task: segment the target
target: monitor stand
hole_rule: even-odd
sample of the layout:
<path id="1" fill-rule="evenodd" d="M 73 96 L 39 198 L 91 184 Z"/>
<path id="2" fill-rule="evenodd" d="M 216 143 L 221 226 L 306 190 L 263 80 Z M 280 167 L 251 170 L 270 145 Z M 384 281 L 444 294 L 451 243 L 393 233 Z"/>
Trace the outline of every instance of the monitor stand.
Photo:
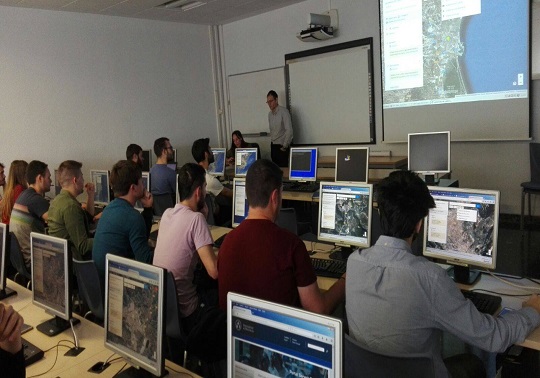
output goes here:
<path id="1" fill-rule="evenodd" d="M 141 368 L 137 368 L 132 366 L 116 375 L 117 377 L 132 378 L 156 378 L 159 377 L 155 375 Z M 169 372 L 165 369 L 164 368 L 162 374 L 160 377 L 168 376 Z"/>
<path id="2" fill-rule="evenodd" d="M 59 317 L 55 315 L 55 317 L 47 321 L 40 324 L 36 327 L 37 330 L 49 336 L 53 336 L 57 335 L 67 329 L 71 328 L 70 322 Z M 80 320 L 75 318 L 71 318 L 73 325 L 80 323 Z"/>
<path id="3" fill-rule="evenodd" d="M 353 247 L 347 246 L 340 246 L 339 249 L 329 254 L 330 259 L 343 261 L 347 261 L 349 257 L 355 249 Z"/>
<path id="4" fill-rule="evenodd" d="M 424 180 L 427 186 L 432 186 L 438 185 L 439 182 L 440 181 L 435 179 L 435 175 L 433 174 L 428 174 L 424 175 Z"/>
<path id="5" fill-rule="evenodd" d="M 0 290 L 0 300 L 2 300 L 9 297 L 17 294 L 17 292 L 16 291 L 11 289 L 6 286 L 5 287 L 5 288 Z"/>
<path id="6" fill-rule="evenodd" d="M 454 282 L 463 284 L 468 285 L 472 285 L 476 283 L 480 277 L 480 271 L 472 269 L 468 267 L 460 266 L 452 266 L 447 269 L 448 274 L 454 281 Z"/>

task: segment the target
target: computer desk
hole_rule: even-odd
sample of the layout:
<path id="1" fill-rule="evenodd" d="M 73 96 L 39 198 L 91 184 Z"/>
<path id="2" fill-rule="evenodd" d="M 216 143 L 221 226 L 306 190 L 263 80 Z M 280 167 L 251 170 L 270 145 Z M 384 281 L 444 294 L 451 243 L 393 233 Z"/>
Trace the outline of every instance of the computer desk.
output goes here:
<path id="1" fill-rule="evenodd" d="M 79 342 L 79 346 L 85 348 L 77 357 L 70 357 L 64 356 L 65 352 L 73 346 L 73 335 L 71 329 L 66 330 L 57 336 L 49 337 L 36 330 L 35 326 L 53 317 L 32 303 L 30 291 L 8 279 L 7 287 L 17 291 L 17 295 L 6 298 L 2 302 L 10 305 L 23 316 L 25 323 L 35 327 L 23 335 L 24 338 L 44 351 L 54 347 L 62 340 L 66 340 L 58 348 L 58 356 L 55 364 L 56 348 L 46 352 L 44 358 L 26 368 L 26 376 L 29 377 L 43 373 L 52 367 L 43 377 L 56 377 L 61 376 L 66 377 L 89 376 L 88 369 L 99 361 L 103 362 L 112 355 L 111 359 L 120 357 L 104 347 L 104 328 L 75 314 L 72 315 L 82 322 L 74 326 Z M 184 377 L 188 376 L 197 377 L 197 375 L 169 361 L 165 361 L 171 377 Z M 112 377 L 124 366 L 125 360 L 121 359 L 95 377 Z"/>

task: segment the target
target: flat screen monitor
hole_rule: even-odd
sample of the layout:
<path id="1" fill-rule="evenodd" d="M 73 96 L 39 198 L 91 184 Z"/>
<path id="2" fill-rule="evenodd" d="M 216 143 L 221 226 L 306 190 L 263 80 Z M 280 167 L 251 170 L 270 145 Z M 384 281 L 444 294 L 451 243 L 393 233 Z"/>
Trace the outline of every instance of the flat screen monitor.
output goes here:
<path id="1" fill-rule="evenodd" d="M 61 189 L 61 185 L 59 181 L 59 173 L 58 175 L 59 170 L 55 168 L 54 173 L 54 188 L 55 196 L 59 195 L 62 188 Z"/>
<path id="2" fill-rule="evenodd" d="M 7 287 L 6 283 L 7 277 L 7 268 L 9 263 L 10 262 L 6 260 L 7 256 L 6 242 L 7 240 L 7 227 L 5 223 L 0 223 L 0 285 L 0 299 L 4 299 L 10 296 L 17 294 L 15 291 Z"/>
<path id="3" fill-rule="evenodd" d="M 291 377 L 319 377 L 334 378 L 342 376 L 342 322 L 338 319 L 279 304 L 237 294 L 230 292 L 227 297 L 227 345 L 228 377 L 264 377 L 268 376 Z"/>
<path id="4" fill-rule="evenodd" d="M 429 187 L 430 192 L 435 201 L 436 207 L 430 211 L 425 220 L 424 231 L 424 256 L 445 260 L 455 266 L 449 272 L 457 282 L 471 284 L 475 282 L 478 277 L 478 271 L 470 270 L 468 266 L 475 266 L 488 269 L 494 269 L 496 265 L 496 259 L 500 195 L 499 191 L 455 188 Z"/>
<path id="5" fill-rule="evenodd" d="M 150 192 L 151 185 L 150 178 L 150 173 L 148 172 L 142 172 L 142 180 L 145 192 Z M 138 200 L 135 205 L 135 208 L 141 211 L 144 209 L 144 208 L 140 200 Z"/>
<path id="6" fill-rule="evenodd" d="M 336 148 L 335 179 L 336 182 L 355 182 L 366 183 L 368 182 L 369 162 L 369 147 L 352 147 L 350 148 Z"/>
<path id="7" fill-rule="evenodd" d="M 208 173 L 214 176 L 224 176 L 225 172 L 226 162 L 226 148 L 212 148 L 212 152 L 214 157 L 214 162 L 209 165 L 208 169 Z"/>
<path id="8" fill-rule="evenodd" d="M 289 180 L 294 181 L 316 181 L 317 175 L 317 161 L 318 151 L 316 147 L 294 147 L 290 149 L 289 176 Z"/>
<path id="9" fill-rule="evenodd" d="M 133 367 L 125 371 L 126 376 L 130 376 L 138 367 L 158 377 L 164 375 L 164 358 L 162 348 L 164 339 L 165 301 L 165 283 L 166 271 L 162 268 L 107 253 L 106 258 L 105 309 L 105 346 L 126 359 Z"/>
<path id="10" fill-rule="evenodd" d="M 355 247 L 366 248 L 370 246 L 371 236 L 371 228 L 372 198 L 373 188 L 371 184 L 353 183 L 343 183 L 321 182 L 320 187 L 319 215 L 318 226 L 318 240 L 332 242 L 337 246 L 341 246 L 341 251 L 330 256 L 337 259 L 346 260 Z"/>
<path id="11" fill-rule="evenodd" d="M 142 150 L 143 155 L 143 159 L 142 170 L 146 172 L 149 172 L 152 165 L 152 150 Z"/>
<path id="12" fill-rule="evenodd" d="M 434 174 L 446 173 L 450 172 L 450 131 L 444 131 L 442 132 L 418 133 L 408 134 L 408 169 L 421 174 L 425 176 L 426 184 L 434 184 Z"/>
<path id="13" fill-rule="evenodd" d="M 235 177 L 245 177 L 249 168 L 257 159 L 257 148 L 237 148 L 235 151 Z"/>
<path id="14" fill-rule="evenodd" d="M 234 228 L 236 227 L 248 216 L 249 208 L 245 189 L 246 185 L 245 178 L 234 178 L 233 183 L 233 203 L 232 226 Z"/>
<path id="15" fill-rule="evenodd" d="M 110 183 L 110 175 L 108 170 L 90 170 L 91 180 L 95 187 L 95 192 L 94 203 L 97 205 L 106 205 L 111 202 Z"/>
<path id="16" fill-rule="evenodd" d="M 177 159 L 177 150 L 175 147 L 173 150 L 173 161 L 175 162 L 179 161 Z"/>
<path id="17" fill-rule="evenodd" d="M 38 233 L 32 231 L 30 235 L 31 254 L 32 302 L 56 317 L 41 324 L 36 327 L 39 331 L 49 336 L 57 335 L 70 327 L 70 320 L 74 324 L 79 323 L 78 319 L 72 318 L 71 293 L 72 262 L 67 240 Z"/>

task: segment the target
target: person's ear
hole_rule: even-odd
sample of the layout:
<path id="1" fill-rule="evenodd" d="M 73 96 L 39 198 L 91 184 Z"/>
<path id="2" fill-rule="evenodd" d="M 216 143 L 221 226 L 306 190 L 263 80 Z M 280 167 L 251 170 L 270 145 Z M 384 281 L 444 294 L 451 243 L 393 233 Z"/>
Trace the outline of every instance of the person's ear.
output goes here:
<path id="1" fill-rule="evenodd" d="M 423 218 L 422 220 L 421 218 L 415 226 L 414 232 L 417 234 L 419 234 L 422 227 L 423 222 Z"/>

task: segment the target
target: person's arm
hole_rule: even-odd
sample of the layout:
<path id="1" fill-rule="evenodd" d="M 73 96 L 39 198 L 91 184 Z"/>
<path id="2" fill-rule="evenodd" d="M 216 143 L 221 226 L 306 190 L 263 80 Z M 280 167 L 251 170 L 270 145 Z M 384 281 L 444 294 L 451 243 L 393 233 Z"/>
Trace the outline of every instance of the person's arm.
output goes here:
<path id="1" fill-rule="evenodd" d="M 2 375 L 10 377 L 19 378 L 25 377 L 25 373 L 24 356 L 22 347 L 21 332 L 21 328 L 23 324 L 23 319 L 11 306 L 7 306 L 0 302 L 0 365 L 2 369 Z"/>
<path id="2" fill-rule="evenodd" d="M 148 240 L 147 227 L 146 222 L 142 218 L 140 214 L 135 209 L 136 215 L 134 212 L 134 219 L 129 219 L 130 226 L 129 233 L 129 239 L 130 245 L 135 257 L 135 260 L 151 264 L 153 260 L 153 252 L 148 244 Z"/>
<path id="3" fill-rule="evenodd" d="M 344 275 L 334 283 L 330 289 L 323 293 L 320 290 L 316 281 L 310 285 L 303 287 L 298 287 L 298 290 L 302 307 L 306 310 L 321 314 L 331 314 L 341 302 L 345 301 L 345 275 Z"/>
<path id="4" fill-rule="evenodd" d="M 224 186 L 219 195 L 221 195 L 228 198 L 232 198 L 233 196 L 233 190 L 230 189 Z"/>
<path id="5" fill-rule="evenodd" d="M 285 130 L 284 144 L 282 145 L 282 149 L 284 150 L 289 147 L 292 141 L 293 137 L 293 131 L 290 113 L 286 108 L 283 114 L 283 126 Z"/>
<path id="6" fill-rule="evenodd" d="M 217 262 L 217 258 L 213 250 L 213 245 L 207 245 L 200 247 L 197 251 L 202 262 L 209 276 L 214 279 L 218 278 Z"/>
<path id="7" fill-rule="evenodd" d="M 151 193 L 145 190 L 143 196 L 140 200 L 140 201 L 143 206 L 143 210 L 142 215 L 145 222 L 146 228 L 146 233 L 147 239 L 150 234 L 152 226 L 153 218 L 153 197 Z"/>
<path id="8" fill-rule="evenodd" d="M 72 203 L 64 209 L 64 217 L 65 227 L 70 240 L 75 247 L 75 251 L 73 251 L 74 258 L 81 260 L 90 260 L 93 246 L 93 239 L 89 237 L 88 230 L 85 221 L 86 217 L 82 208 L 76 204 Z"/>
<path id="9" fill-rule="evenodd" d="M 93 218 L 95 210 L 94 200 L 95 198 L 95 187 L 93 183 L 90 182 L 85 184 L 86 193 L 87 193 L 86 211 L 91 217 L 89 218 Z"/>

